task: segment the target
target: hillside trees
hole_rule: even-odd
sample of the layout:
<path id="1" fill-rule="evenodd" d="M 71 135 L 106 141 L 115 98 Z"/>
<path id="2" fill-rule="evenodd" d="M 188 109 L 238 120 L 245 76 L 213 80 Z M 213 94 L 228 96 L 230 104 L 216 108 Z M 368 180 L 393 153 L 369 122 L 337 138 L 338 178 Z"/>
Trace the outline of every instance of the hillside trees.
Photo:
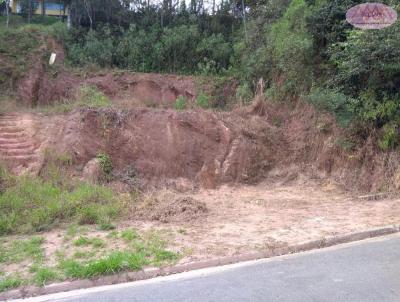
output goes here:
<path id="1" fill-rule="evenodd" d="M 10 0 L 0 0 L 0 13 L 4 14 L 6 17 L 6 28 L 10 27 L 9 26 L 10 16 Z"/>
<path id="2" fill-rule="evenodd" d="M 103 66 L 116 66 L 146 72 L 215 73 L 227 70 L 230 64 L 230 59 L 233 53 L 232 42 L 234 32 L 240 28 L 240 20 L 231 15 L 229 2 L 223 2 L 219 7 L 215 7 L 214 15 L 205 11 L 202 1 L 193 0 L 187 9 L 185 1 L 165 0 L 158 5 L 151 1 L 87 0 L 83 1 L 71 0 L 70 6 L 72 22 L 74 27 L 65 43 L 68 51 L 68 56 L 73 64 L 80 65 L 88 63 Z"/>

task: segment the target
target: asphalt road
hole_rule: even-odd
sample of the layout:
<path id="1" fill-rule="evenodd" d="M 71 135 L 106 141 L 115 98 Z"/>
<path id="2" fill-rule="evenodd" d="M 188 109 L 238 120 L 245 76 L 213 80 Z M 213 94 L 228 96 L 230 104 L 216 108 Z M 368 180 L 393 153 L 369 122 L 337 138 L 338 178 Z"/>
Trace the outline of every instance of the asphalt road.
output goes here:
<path id="1" fill-rule="evenodd" d="M 379 302 L 389 301 L 400 302 L 400 236 L 390 236 L 382 238 L 311 252 L 246 263 L 219 268 L 204 270 L 139 282 L 74 292 L 67 294 L 36 298 L 32 301 L 95 302 L 127 302 L 142 301 L 149 302 L 214 301 L 218 302 L 233 301 L 254 301 L 258 302 L 277 301 L 315 301 L 320 302 L 324 301 Z"/>

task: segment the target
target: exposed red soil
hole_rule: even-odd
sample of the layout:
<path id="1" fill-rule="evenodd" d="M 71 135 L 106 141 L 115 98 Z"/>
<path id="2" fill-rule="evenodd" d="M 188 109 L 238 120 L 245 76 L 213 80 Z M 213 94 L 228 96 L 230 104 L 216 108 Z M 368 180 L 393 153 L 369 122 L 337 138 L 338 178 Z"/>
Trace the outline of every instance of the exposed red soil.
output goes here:
<path id="1" fill-rule="evenodd" d="M 102 151 L 111 156 L 117 180 L 111 185 L 124 191 L 126 179 L 143 187 L 154 186 L 159 187 L 168 186 L 183 192 L 197 187 L 214 188 L 227 183 L 255 184 L 267 179 L 279 180 L 287 184 L 305 174 L 311 179 L 329 179 L 349 190 L 369 191 L 394 191 L 398 189 L 400 181 L 399 156 L 396 152 L 380 152 L 369 139 L 365 145 L 352 151 L 345 151 L 338 142 L 345 131 L 337 127 L 331 116 L 318 113 L 308 104 L 298 103 L 295 109 L 282 104 L 268 104 L 265 115 L 254 114 L 254 108 L 243 108 L 232 112 L 192 111 L 176 111 L 169 109 L 159 109 L 139 108 L 127 110 L 103 109 L 99 110 L 85 109 L 77 110 L 68 115 L 52 116 L 31 115 L 36 124 L 29 127 L 39 151 L 43 155 L 46 148 L 56 149 L 58 153 L 70 153 L 74 159 L 73 174 L 80 177 L 86 164 L 92 160 Z"/>
<path id="2" fill-rule="evenodd" d="M 92 159 L 100 152 L 105 152 L 111 155 L 115 169 L 121 171 L 127 166 L 133 166 L 143 184 L 161 184 L 182 183 L 182 178 L 208 188 L 215 188 L 219 183 L 232 182 L 252 183 L 262 179 L 269 168 L 274 166 L 278 159 L 280 143 L 279 132 L 259 116 L 251 116 L 245 118 L 235 114 L 225 113 L 215 113 L 208 111 L 192 111 L 178 112 L 170 110 L 134 109 L 129 111 L 101 110 L 85 110 L 77 111 L 65 118 L 61 129 L 53 139 L 60 150 L 74 155 L 77 163 L 82 166 Z"/>
<path id="3" fill-rule="evenodd" d="M 41 105 L 49 105 L 64 99 L 73 100 L 78 89 L 83 85 L 87 85 L 94 86 L 113 100 L 116 105 L 121 104 L 125 107 L 158 107 L 171 108 L 178 97 L 183 96 L 189 102 L 193 101 L 196 95 L 195 81 L 192 77 L 176 76 L 170 75 L 166 76 L 157 74 L 125 73 L 113 73 L 113 72 L 87 77 L 66 72 L 61 70 L 49 73 L 41 62 L 38 62 L 19 83 L 18 87 L 18 97 L 24 104 L 32 106 Z"/>

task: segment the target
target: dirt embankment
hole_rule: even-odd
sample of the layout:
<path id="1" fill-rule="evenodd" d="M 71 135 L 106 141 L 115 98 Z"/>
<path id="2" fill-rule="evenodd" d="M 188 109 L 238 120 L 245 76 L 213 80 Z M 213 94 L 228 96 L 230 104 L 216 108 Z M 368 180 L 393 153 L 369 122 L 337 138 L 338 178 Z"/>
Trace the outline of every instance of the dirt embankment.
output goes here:
<path id="1" fill-rule="evenodd" d="M 381 191 L 396 190 L 400 188 L 399 156 L 397 152 L 380 152 L 370 136 L 360 147 L 346 150 L 345 130 L 339 128 L 331 116 L 315 111 L 312 106 L 301 102 L 268 103 L 262 110 L 263 115 L 259 116 L 260 112 L 244 108 L 228 113 L 214 113 L 210 111 L 189 111 L 179 112 L 166 109 L 172 107 L 177 97 L 182 96 L 193 102 L 196 97 L 198 87 L 194 78 L 174 75 L 146 74 L 112 71 L 86 75 L 67 71 L 63 65 L 64 51 L 52 38 L 41 46 L 41 53 L 55 52 L 57 56 L 56 65 L 48 66 L 47 59 L 33 61 L 29 72 L 19 80 L 16 91 L 20 99 L 28 106 L 49 104 L 65 98 L 71 98 L 82 84 L 93 85 L 111 98 L 116 106 L 126 110 L 80 110 L 64 116 L 40 119 L 40 125 L 36 126 L 42 138 L 42 151 L 47 147 L 57 146 L 58 151 L 71 153 L 75 159 L 77 174 L 81 173 L 85 165 L 101 151 L 111 155 L 117 175 L 135 174 L 142 185 L 171 185 L 177 188 L 187 189 L 197 185 L 208 188 L 214 188 L 223 183 L 256 183 L 266 178 L 289 182 L 304 174 L 311 178 L 324 179 L 329 178 L 351 190 L 370 191 Z M 142 107 L 156 107 L 151 109 Z"/>
<path id="2" fill-rule="evenodd" d="M 191 111 L 179 112 L 171 110 L 133 109 L 128 111 L 102 110 L 82 110 L 65 117 L 60 130 L 53 138 L 60 152 L 67 152 L 74 155 L 77 166 L 83 166 L 100 152 L 105 152 L 111 156 L 115 170 L 123 173 L 126 168 L 134 169 L 143 184 L 170 184 L 178 186 L 190 186 L 194 183 L 207 188 L 213 188 L 222 183 L 240 182 L 245 183 L 253 183 L 264 178 L 268 170 L 276 164 L 283 146 L 280 146 L 280 135 L 278 130 L 261 117 L 255 116 L 244 116 L 228 113 L 215 113 L 207 111 Z"/>
<path id="3" fill-rule="evenodd" d="M 84 85 L 94 86 L 106 95 L 117 105 L 126 108 L 137 106 L 146 107 L 154 107 L 171 108 L 179 96 L 183 96 L 188 102 L 194 102 L 197 94 L 195 80 L 191 77 L 170 75 L 148 74 L 121 72 L 103 72 L 89 76 L 82 74 L 68 72 L 59 67 L 55 66 L 50 68 L 45 66 L 43 62 L 39 62 L 18 82 L 17 95 L 18 99 L 24 104 L 30 106 L 50 105 L 63 100 L 73 101 L 78 89 Z"/>
<path id="4" fill-rule="evenodd" d="M 366 192 L 389 191 L 397 190 L 400 183 L 399 155 L 395 152 L 379 152 L 369 140 L 363 147 L 347 152 L 342 145 L 343 130 L 339 128 L 331 117 L 317 112 L 308 104 L 298 103 L 296 109 L 282 104 L 268 104 L 265 117 L 250 112 L 249 107 L 231 112 L 219 113 L 201 110 L 195 111 L 176 111 L 168 109 L 139 108 L 127 110 L 104 109 L 100 110 L 82 109 L 67 115 L 42 118 L 40 126 L 35 127 L 41 130 L 40 136 L 44 138 L 41 149 L 56 147 L 58 152 L 71 154 L 74 159 L 74 174 L 80 176 L 86 165 L 100 153 L 110 154 L 114 168 L 113 174 L 124 183 L 128 180 L 142 186 L 167 186 L 183 191 L 196 187 L 215 188 L 222 184 L 232 183 L 253 184 L 267 180 L 282 183 L 289 183 L 304 178 L 315 180 L 330 180 L 350 190 L 357 190 Z"/>

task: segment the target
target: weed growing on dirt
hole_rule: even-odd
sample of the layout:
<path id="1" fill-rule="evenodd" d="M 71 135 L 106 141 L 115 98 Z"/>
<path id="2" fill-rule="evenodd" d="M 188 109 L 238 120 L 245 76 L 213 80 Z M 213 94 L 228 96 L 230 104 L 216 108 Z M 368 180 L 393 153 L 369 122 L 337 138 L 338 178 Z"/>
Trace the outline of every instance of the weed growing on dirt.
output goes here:
<path id="1" fill-rule="evenodd" d="M 4 244 L 0 245 L 0 263 L 17 263 L 22 261 L 26 259 L 30 259 L 35 262 L 39 262 L 43 260 L 44 256 L 44 252 L 42 246 L 44 239 L 41 237 L 34 237 L 28 240 L 17 240 L 12 242 L 8 245 Z"/>
<path id="2" fill-rule="evenodd" d="M 103 231 L 106 231 L 115 229 L 116 227 L 115 225 L 109 222 L 104 221 L 99 224 L 99 229 Z"/>
<path id="3" fill-rule="evenodd" d="M 173 262 L 179 259 L 179 255 L 173 252 L 166 250 L 167 242 L 159 232 L 155 231 L 150 231 L 152 232 L 147 233 L 144 239 L 144 246 L 136 246 L 140 249 L 144 249 L 147 253 L 150 253 L 153 257 L 152 264 L 158 266 L 165 262 Z"/>
<path id="4" fill-rule="evenodd" d="M 123 238 L 125 242 L 130 242 L 139 237 L 136 231 L 131 229 L 127 230 L 125 230 L 121 232 L 121 238 Z"/>
<path id="5" fill-rule="evenodd" d="M 201 94 L 198 95 L 196 99 L 196 104 L 200 107 L 204 109 L 210 108 L 209 107 L 209 97 L 206 95 L 201 93 Z"/>
<path id="6" fill-rule="evenodd" d="M 111 158 L 109 155 L 103 152 L 101 153 L 99 153 L 96 157 L 99 161 L 100 167 L 102 171 L 106 178 L 106 179 L 110 179 L 113 170 L 113 166 Z"/>
<path id="7" fill-rule="evenodd" d="M 76 246 L 88 246 L 90 245 L 96 248 L 100 248 L 105 246 L 106 245 L 104 241 L 102 239 L 98 238 L 92 238 L 81 236 L 76 240 L 72 243 Z"/>
<path id="8" fill-rule="evenodd" d="M 186 108 L 186 100 L 183 96 L 179 96 L 176 100 L 174 104 L 174 109 L 177 110 L 185 110 Z"/>
<path id="9" fill-rule="evenodd" d="M 80 107 L 82 106 L 86 106 L 92 108 L 99 108 L 108 107 L 112 105 L 112 104 L 108 97 L 106 96 L 95 87 L 91 86 L 87 86 L 85 85 L 80 88 L 76 102 L 76 105 Z"/>
<path id="10" fill-rule="evenodd" d="M 58 273 L 52 269 L 45 267 L 34 268 L 34 275 L 32 280 L 35 285 L 40 286 L 44 286 L 50 282 L 59 279 L 60 277 Z"/>
<path id="11" fill-rule="evenodd" d="M 117 239 L 119 235 L 118 231 L 114 230 L 110 232 L 107 236 L 107 238 L 116 239 Z"/>
<path id="12" fill-rule="evenodd" d="M 86 259 L 94 257 L 96 255 L 96 251 L 84 252 L 86 251 L 76 251 L 75 253 L 74 251 L 73 258 L 76 259 Z"/>
<path id="13" fill-rule="evenodd" d="M 4 292 L 4 291 L 19 287 L 20 286 L 23 284 L 23 280 L 17 277 L 0 277 L 0 292 Z"/>

